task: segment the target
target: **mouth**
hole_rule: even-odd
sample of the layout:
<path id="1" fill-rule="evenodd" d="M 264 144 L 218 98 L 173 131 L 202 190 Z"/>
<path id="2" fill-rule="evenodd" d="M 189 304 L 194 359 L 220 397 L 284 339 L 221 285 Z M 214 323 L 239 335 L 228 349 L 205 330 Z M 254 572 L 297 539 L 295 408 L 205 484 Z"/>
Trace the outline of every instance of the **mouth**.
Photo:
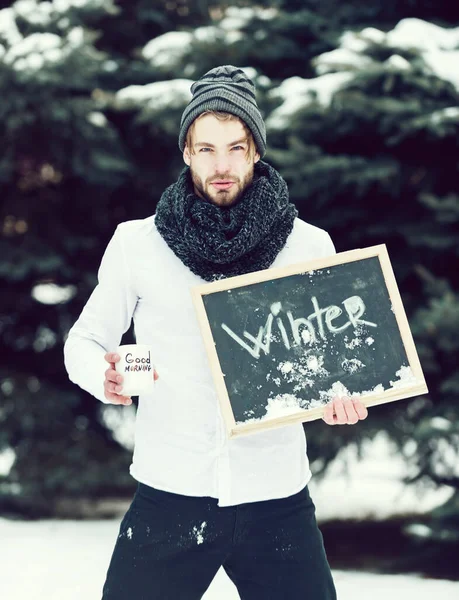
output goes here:
<path id="1" fill-rule="evenodd" d="M 231 188 L 235 183 L 236 182 L 230 181 L 213 181 L 215 182 L 211 182 L 211 184 L 215 189 L 220 190 L 226 190 Z"/>

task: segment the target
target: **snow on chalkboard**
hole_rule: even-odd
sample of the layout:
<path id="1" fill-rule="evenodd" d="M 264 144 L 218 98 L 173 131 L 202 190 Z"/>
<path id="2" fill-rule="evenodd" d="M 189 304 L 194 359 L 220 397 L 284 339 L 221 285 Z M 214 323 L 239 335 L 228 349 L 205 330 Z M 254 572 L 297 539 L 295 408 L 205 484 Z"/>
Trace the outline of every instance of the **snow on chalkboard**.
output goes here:
<path id="1" fill-rule="evenodd" d="M 385 246 L 376 247 L 338 254 L 331 257 L 280 269 L 270 269 L 201 286 L 194 289 L 193 294 L 210 362 L 230 436 L 293 422 L 322 417 L 324 406 L 335 396 L 359 395 L 368 406 L 426 392 L 425 382 L 392 271 Z"/>

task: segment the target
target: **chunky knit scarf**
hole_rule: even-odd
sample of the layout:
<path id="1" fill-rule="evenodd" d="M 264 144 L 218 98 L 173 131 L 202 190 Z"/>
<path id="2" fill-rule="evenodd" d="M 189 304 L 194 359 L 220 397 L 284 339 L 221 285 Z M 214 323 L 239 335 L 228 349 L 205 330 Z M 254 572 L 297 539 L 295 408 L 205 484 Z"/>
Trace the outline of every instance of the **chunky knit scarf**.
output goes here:
<path id="1" fill-rule="evenodd" d="M 194 273 L 207 281 L 211 281 L 267 268 L 271 265 L 284 245 L 292 229 L 297 210 L 289 201 L 287 184 L 273 167 L 260 160 L 255 164 L 253 180 L 237 203 L 230 207 L 222 208 L 200 198 L 194 192 L 189 166 L 184 168 L 177 181 L 166 189 L 158 203 L 155 220 L 158 231 L 175 254 Z"/>

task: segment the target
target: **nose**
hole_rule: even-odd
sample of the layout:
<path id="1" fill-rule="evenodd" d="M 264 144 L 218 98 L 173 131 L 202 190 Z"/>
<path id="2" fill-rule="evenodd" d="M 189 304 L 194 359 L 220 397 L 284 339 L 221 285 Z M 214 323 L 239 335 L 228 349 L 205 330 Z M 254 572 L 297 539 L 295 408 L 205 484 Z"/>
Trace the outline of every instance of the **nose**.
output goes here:
<path id="1" fill-rule="evenodd" d="M 215 173 L 219 175 L 227 174 L 230 170 L 230 163 L 228 155 L 222 154 L 218 155 L 220 156 L 216 156 L 215 161 Z"/>

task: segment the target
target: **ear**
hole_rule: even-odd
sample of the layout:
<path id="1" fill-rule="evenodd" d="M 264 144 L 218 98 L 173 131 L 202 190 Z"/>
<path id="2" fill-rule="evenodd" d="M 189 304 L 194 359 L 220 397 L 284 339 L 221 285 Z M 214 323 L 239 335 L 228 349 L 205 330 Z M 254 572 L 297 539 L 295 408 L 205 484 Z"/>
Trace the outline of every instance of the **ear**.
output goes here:
<path id="1" fill-rule="evenodd" d="M 257 151 L 254 156 L 254 163 L 257 163 L 260 159 L 261 158 L 259 153 Z"/>
<path id="2" fill-rule="evenodd" d="M 183 153 L 183 159 L 185 163 L 189 166 L 190 166 L 191 162 L 191 157 L 190 152 L 186 144 Z"/>

